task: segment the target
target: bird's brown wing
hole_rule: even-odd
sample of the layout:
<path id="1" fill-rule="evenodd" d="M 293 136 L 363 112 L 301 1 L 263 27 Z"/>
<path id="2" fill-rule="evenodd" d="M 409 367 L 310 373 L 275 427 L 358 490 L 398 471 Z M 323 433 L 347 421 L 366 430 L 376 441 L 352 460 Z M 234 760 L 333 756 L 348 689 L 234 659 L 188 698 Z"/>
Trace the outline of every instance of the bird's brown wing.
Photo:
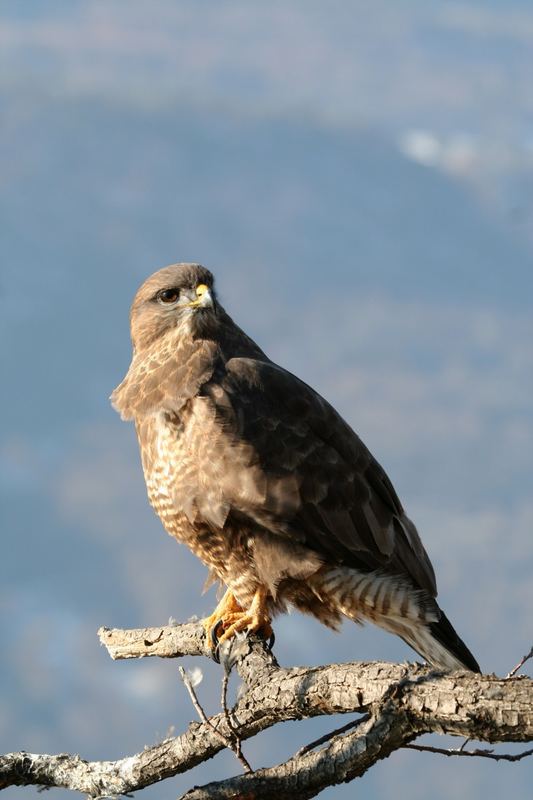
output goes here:
<path id="1" fill-rule="evenodd" d="M 233 358 L 226 363 L 224 370 L 203 386 L 202 399 L 214 408 L 217 433 L 210 459 L 226 464 L 224 470 L 217 469 L 217 492 L 226 514 L 248 519 L 276 534 L 289 537 L 316 551 L 327 563 L 341 563 L 361 569 L 385 569 L 391 573 L 409 575 L 416 586 L 436 596 L 436 587 L 433 569 L 413 523 L 409 520 L 387 475 L 360 439 L 334 409 L 312 389 L 293 375 L 271 362 L 245 358 Z M 204 480 L 209 483 L 210 467 L 206 462 Z"/>

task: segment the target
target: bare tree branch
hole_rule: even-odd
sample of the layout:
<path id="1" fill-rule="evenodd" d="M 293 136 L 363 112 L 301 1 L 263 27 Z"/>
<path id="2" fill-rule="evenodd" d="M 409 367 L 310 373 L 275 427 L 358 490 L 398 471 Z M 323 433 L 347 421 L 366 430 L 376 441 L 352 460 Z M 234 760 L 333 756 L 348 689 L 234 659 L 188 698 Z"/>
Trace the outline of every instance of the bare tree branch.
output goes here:
<path id="1" fill-rule="evenodd" d="M 221 740 L 224 746 L 232 750 L 244 768 L 247 773 L 253 771 L 241 751 L 240 744 L 235 744 L 235 736 L 228 737 L 223 734 L 211 723 L 206 714 L 199 701 L 193 686 L 185 670 L 181 667 L 179 667 L 180 676 L 189 693 L 193 704 L 202 722 L 209 726 Z M 224 701 L 224 716 L 229 730 L 233 731 L 229 717 L 228 711 Z M 227 674 L 225 674 L 223 685 L 227 687 Z M 223 693 L 225 701 L 225 690 Z"/>
<path id="2" fill-rule="evenodd" d="M 410 749 L 422 752 L 427 752 L 444 755 L 450 757 L 458 756 L 460 757 L 487 758 L 500 761 L 516 762 L 533 755 L 533 749 L 529 749 L 516 754 L 498 753 L 494 753 L 493 750 L 483 749 L 468 750 L 460 749 L 452 749 L 438 748 L 430 746 L 411 744 L 406 744 L 403 749 Z"/>
<path id="3" fill-rule="evenodd" d="M 441 673 L 419 665 L 374 663 L 333 664 L 320 667 L 281 668 L 261 640 L 240 638 L 233 646 L 230 656 L 246 689 L 233 709 L 190 724 L 185 732 L 127 758 L 105 762 L 88 762 L 75 755 L 37 755 L 17 752 L 0 757 L 0 789 L 13 785 L 36 785 L 64 787 L 95 796 L 129 794 L 160 780 L 186 771 L 216 754 L 229 742 L 245 740 L 279 722 L 340 713 L 367 713 L 367 718 L 334 731 L 298 752 L 284 763 L 189 791 L 186 800 L 200 800 L 251 795 L 255 798 L 313 797 L 326 787 L 362 775 L 372 765 L 425 732 L 445 733 L 488 742 L 533 741 L 533 681 L 526 677 L 506 679 L 469 673 Z M 203 627 L 198 622 L 179 625 L 126 631 L 101 629 L 98 635 L 113 658 L 202 656 L 209 652 Z"/>
<path id="4" fill-rule="evenodd" d="M 518 671 L 529 659 L 533 658 L 533 645 L 528 653 L 526 655 L 525 654 L 519 662 L 510 672 L 507 676 L 509 678 L 514 676 Z"/>
<path id="5" fill-rule="evenodd" d="M 283 764 L 194 789 L 184 794 L 181 800 L 222 800 L 239 797 L 249 797 L 255 800 L 271 800 L 272 796 L 279 800 L 304 800 L 315 796 L 326 787 L 345 782 L 362 775 L 377 761 L 386 757 L 413 736 L 407 718 L 398 718 L 391 704 L 384 712 L 362 724 L 356 731 L 343 736 L 336 736 L 321 750 L 292 758 Z"/>
<path id="6" fill-rule="evenodd" d="M 298 757 L 307 753 L 326 743 L 338 735 L 342 734 L 359 726 L 370 718 L 369 713 L 357 719 L 352 721 L 324 735 L 302 747 L 296 752 L 295 757 Z"/>

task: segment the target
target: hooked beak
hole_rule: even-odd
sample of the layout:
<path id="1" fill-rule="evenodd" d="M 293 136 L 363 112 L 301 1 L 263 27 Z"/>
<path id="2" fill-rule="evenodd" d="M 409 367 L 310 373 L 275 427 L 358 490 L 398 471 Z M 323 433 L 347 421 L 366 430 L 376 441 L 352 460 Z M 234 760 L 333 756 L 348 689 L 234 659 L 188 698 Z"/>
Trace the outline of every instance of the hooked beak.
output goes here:
<path id="1" fill-rule="evenodd" d="M 187 303 L 187 306 L 192 308 L 203 307 L 213 307 L 213 299 L 212 295 L 208 286 L 204 284 L 199 284 L 196 288 L 196 293 L 197 299 Z"/>

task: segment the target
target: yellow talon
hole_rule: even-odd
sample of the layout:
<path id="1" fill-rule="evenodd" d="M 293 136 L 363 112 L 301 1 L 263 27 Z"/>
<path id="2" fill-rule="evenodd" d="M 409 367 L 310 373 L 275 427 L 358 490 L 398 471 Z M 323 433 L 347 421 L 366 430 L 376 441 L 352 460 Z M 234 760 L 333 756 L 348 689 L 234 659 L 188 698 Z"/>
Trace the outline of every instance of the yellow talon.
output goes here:
<path id="1" fill-rule="evenodd" d="M 251 633 L 261 632 L 262 637 L 269 639 L 273 633 L 271 625 L 271 620 L 267 610 L 266 603 L 267 593 L 265 589 L 261 588 L 256 591 L 251 605 L 248 611 L 241 610 L 230 615 L 225 619 L 224 632 L 219 638 L 219 644 L 229 639 L 239 632 L 244 631 Z"/>
<path id="2" fill-rule="evenodd" d="M 270 617 L 268 613 L 266 604 L 267 592 L 264 588 L 260 588 L 256 592 L 249 610 L 244 610 L 237 601 L 229 589 L 227 591 L 213 613 L 202 621 L 207 635 L 210 639 L 213 646 L 220 644 L 230 639 L 237 633 L 243 631 L 250 633 L 260 632 L 264 638 L 269 639 L 273 636 Z M 223 630 L 222 635 L 218 636 L 217 630 Z"/>
<path id="3" fill-rule="evenodd" d="M 228 617 L 232 617 L 238 613 L 243 613 L 243 610 L 229 589 L 228 589 L 211 615 L 201 621 L 204 627 L 207 636 L 210 636 L 213 627 L 225 622 Z"/>

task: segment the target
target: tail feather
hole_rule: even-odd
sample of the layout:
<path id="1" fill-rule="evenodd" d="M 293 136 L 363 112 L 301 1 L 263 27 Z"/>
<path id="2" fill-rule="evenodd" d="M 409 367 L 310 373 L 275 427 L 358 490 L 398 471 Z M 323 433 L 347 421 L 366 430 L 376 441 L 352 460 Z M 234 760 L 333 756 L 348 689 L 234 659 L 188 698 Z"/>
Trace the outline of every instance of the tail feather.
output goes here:
<path id="1" fill-rule="evenodd" d="M 456 632 L 446 616 L 432 596 L 416 587 L 405 577 L 387 574 L 383 571 L 364 571 L 342 566 L 315 573 L 320 580 L 312 589 L 322 604 L 327 597 L 328 603 L 327 608 L 331 607 L 356 622 L 370 621 L 399 636 L 429 663 L 439 668 L 450 670 L 467 670 L 481 672 L 477 661 Z"/>
<path id="2" fill-rule="evenodd" d="M 457 633 L 443 611 L 440 609 L 440 619 L 436 622 L 429 623 L 429 628 L 433 637 L 463 665 L 467 669 L 478 673 L 482 672 L 476 659 Z"/>
<path id="3" fill-rule="evenodd" d="M 408 632 L 400 634 L 407 644 L 414 649 L 431 665 L 448 670 L 470 670 L 477 673 L 481 672 L 479 665 L 471 652 L 460 638 L 444 613 L 439 608 L 440 620 L 411 627 Z"/>

